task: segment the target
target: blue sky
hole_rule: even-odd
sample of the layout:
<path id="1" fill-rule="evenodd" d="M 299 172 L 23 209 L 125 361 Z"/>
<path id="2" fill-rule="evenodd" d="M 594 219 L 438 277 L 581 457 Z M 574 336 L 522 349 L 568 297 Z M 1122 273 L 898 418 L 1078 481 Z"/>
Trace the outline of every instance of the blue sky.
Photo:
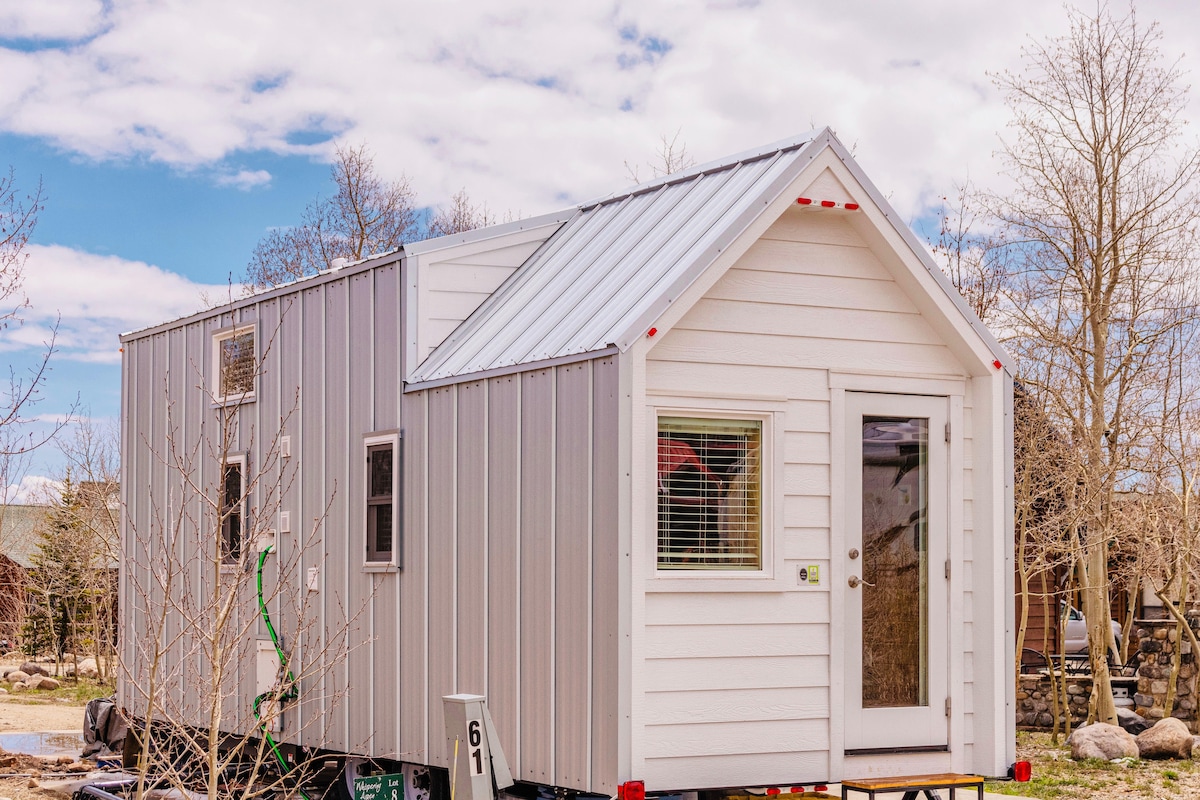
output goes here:
<path id="1" fill-rule="evenodd" d="M 1005 179 L 993 157 L 1009 116 L 987 74 L 1019 68 L 1021 47 L 1067 28 L 1062 7 L 1039 0 L 1013 0 L 997 15 L 994 4 L 936 0 L 871 5 L 767 0 L 583 2 L 449 0 L 421 4 L 383 0 L 336 4 L 314 0 L 52 0 L 0 0 L 0 170 L 12 165 L 21 188 L 43 182 L 46 204 L 29 250 L 25 289 L 32 304 L 22 325 L 0 332 L 0 353 L 17 372 L 33 362 L 53 320 L 60 318 L 60 351 L 35 413 L 53 419 L 78 397 L 89 415 L 105 421 L 119 416 L 117 333 L 190 313 L 240 275 L 257 240 L 271 228 L 295 223 L 306 204 L 328 189 L 328 159 L 336 142 L 368 143 L 385 178 L 407 177 L 424 205 L 441 204 L 462 187 L 496 212 L 533 215 L 621 188 L 630 182 L 627 161 L 646 173 L 661 135 L 675 132 L 700 162 L 830 124 L 901 213 L 918 224 L 958 181 L 1001 187 Z M 1200 23 L 1200 7 L 1163 0 L 1141 2 L 1139 16 L 1163 22 L 1163 52 L 1185 54 Z M 48 448 L 27 465 L 31 476 L 53 476 L 62 460 Z"/>

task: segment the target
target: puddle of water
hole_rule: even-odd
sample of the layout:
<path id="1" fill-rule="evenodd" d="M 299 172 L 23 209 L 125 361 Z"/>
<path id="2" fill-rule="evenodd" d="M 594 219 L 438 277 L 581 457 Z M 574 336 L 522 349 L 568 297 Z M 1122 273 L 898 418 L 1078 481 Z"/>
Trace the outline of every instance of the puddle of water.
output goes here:
<path id="1" fill-rule="evenodd" d="M 83 750 L 83 738 L 81 733 L 69 732 L 33 732 L 29 733 L 0 733 L 0 747 L 9 752 L 38 756 L 77 755 Z"/>

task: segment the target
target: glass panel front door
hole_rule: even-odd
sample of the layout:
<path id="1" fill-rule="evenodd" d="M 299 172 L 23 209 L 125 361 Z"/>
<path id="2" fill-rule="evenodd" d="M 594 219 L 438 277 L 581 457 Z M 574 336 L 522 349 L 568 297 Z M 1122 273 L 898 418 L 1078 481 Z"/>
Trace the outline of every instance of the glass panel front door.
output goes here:
<path id="1" fill-rule="evenodd" d="M 864 619 L 862 642 L 862 707 L 878 708 L 928 705 L 929 554 L 928 549 L 928 418 L 866 416 L 862 417 L 862 614 Z"/>
<path id="2" fill-rule="evenodd" d="M 844 569 L 845 745 L 848 751 L 945 745 L 948 741 L 946 707 L 949 654 L 946 561 L 948 554 L 948 443 L 945 434 L 950 404 L 946 397 L 845 393 L 844 439 Z"/>

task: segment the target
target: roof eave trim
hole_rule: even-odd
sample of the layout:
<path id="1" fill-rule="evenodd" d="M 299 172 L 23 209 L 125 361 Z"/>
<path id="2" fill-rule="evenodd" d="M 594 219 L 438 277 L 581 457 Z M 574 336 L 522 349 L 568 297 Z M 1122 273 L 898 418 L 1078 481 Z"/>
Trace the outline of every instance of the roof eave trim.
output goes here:
<path id="1" fill-rule="evenodd" d="M 403 391 L 407 393 L 498 377 L 596 359 L 621 353 L 616 344 L 609 344 L 605 348 L 536 361 L 526 362 L 457 375 L 408 383 L 406 382 Z"/>

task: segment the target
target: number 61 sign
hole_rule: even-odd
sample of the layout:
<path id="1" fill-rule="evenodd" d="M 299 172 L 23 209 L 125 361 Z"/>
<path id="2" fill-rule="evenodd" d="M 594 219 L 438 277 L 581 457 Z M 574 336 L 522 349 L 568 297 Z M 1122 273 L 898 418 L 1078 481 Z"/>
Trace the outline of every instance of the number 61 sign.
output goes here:
<path id="1" fill-rule="evenodd" d="M 457 694 L 443 697 L 448 753 L 451 763 L 452 796 L 466 800 L 492 800 L 498 790 L 513 785 L 513 780 L 482 695 Z"/>

